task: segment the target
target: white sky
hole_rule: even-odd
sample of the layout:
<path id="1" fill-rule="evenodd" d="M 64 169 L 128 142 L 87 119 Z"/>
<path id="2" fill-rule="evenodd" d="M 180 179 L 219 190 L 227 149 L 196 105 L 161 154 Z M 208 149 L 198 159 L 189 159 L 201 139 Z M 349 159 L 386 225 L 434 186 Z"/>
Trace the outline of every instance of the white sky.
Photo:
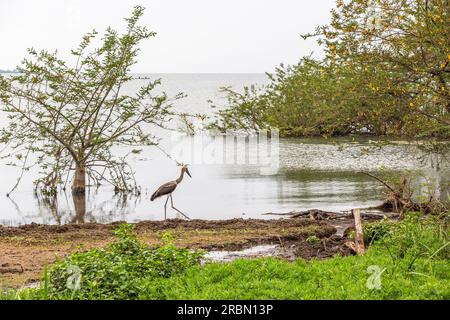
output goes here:
<path id="1" fill-rule="evenodd" d="M 135 3 L 148 8 L 141 22 L 157 33 L 156 38 L 149 39 L 142 45 L 138 63 L 132 71 L 139 72 L 164 73 L 255 73 L 271 71 L 282 62 L 286 64 L 296 63 L 301 57 L 314 52 L 317 57 L 321 57 L 321 51 L 313 40 L 303 41 L 299 34 L 310 32 L 318 25 L 327 23 L 330 18 L 330 11 L 334 4 L 334 0 L 162 0 L 149 0 L 145 1 L 133 0 L 111 1 L 103 0 L 0 0 L 0 69 L 13 69 L 25 55 L 28 47 L 51 50 L 58 49 L 64 59 L 68 56 L 69 49 L 76 48 L 83 34 L 94 28 L 101 34 L 108 25 L 122 31 L 125 23 L 122 18 L 129 16 Z"/>

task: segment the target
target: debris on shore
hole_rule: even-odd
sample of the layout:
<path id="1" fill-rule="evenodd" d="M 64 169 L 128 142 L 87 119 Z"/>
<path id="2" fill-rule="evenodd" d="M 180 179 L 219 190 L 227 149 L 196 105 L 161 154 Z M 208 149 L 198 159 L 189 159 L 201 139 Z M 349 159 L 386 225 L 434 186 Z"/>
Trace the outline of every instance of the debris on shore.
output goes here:
<path id="1" fill-rule="evenodd" d="M 189 220 L 174 219 L 163 221 L 142 221 L 133 224 L 140 240 L 151 246 L 159 245 L 162 234 L 169 232 L 173 235 L 175 244 L 182 247 L 203 249 L 216 253 L 217 261 L 226 261 L 236 258 L 253 258 L 263 256 L 271 256 L 286 259 L 291 261 L 297 258 L 308 259 L 323 259 L 339 254 L 346 256 L 354 253 L 345 243 L 348 242 L 346 230 L 353 227 L 353 219 L 350 213 L 335 213 L 318 210 L 310 210 L 303 212 L 292 212 L 288 214 L 281 214 L 291 218 L 266 220 L 260 219 L 202 220 Z M 103 247 L 114 240 L 113 232 L 122 222 L 115 222 L 110 224 L 93 223 L 58 225 L 31 224 L 14 227 L 0 226 L 0 282 L 4 285 L 17 287 L 38 281 L 45 265 L 49 265 L 55 261 L 77 251 Z M 362 213 L 362 220 L 383 219 L 382 215 Z M 258 251 L 261 245 L 265 250 Z"/>

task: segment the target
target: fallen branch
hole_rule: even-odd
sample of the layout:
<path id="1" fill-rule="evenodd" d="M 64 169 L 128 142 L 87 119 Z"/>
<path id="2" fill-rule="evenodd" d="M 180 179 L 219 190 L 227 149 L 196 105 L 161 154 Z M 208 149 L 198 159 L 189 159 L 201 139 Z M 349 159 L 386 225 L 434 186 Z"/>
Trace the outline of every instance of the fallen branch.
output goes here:
<path id="1" fill-rule="evenodd" d="M 396 194 L 397 194 L 397 192 L 394 188 L 389 185 L 384 181 L 378 177 L 370 173 L 361 171 L 357 173 L 361 173 L 366 175 L 374 179 L 375 179 L 381 183 L 387 188 Z"/>
<path id="2" fill-rule="evenodd" d="M 278 213 L 270 212 L 261 214 L 264 215 L 289 216 L 289 218 L 309 218 L 315 220 L 333 220 L 352 219 L 353 217 L 351 212 L 340 213 L 342 212 L 334 212 L 324 211 L 316 209 L 311 209 L 304 211 L 293 211 L 282 213 Z M 383 219 L 388 217 L 384 214 L 376 213 L 361 213 L 361 217 L 365 219 Z"/>
<path id="3" fill-rule="evenodd" d="M 419 202 L 413 198 L 413 193 L 410 184 L 410 179 L 402 176 L 400 183 L 394 187 L 391 186 L 380 178 L 372 174 L 365 172 L 360 172 L 382 183 L 388 190 L 384 203 L 375 208 L 385 211 L 393 211 L 401 214 L 408 211 L 421 211 L 425 213 L 439 212 L 448 210 L 448 206 L 435 198 L 433 193 L 431 193 L 429 199 L 423 202 Z"/>

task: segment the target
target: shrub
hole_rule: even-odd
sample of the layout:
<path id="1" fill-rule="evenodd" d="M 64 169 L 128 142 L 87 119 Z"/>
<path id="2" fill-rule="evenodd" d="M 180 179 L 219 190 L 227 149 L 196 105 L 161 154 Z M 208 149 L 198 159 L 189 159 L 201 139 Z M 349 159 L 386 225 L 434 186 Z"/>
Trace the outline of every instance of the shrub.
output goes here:
<path id="1" fill-rule="evenodd" d="M 371 244 L 375 241 L 380 240 L 386 237 L 389 233 L 393 231 L 393 229 L 395 222 L 394 222 L 387 220 L 381 220 L 383 221 L 379 221 L 371 223 L 365 224 L 363 225 L 364 239 L 365 243 L 370 244 Z"/>
<path id="2" fill-rule="evenodd" d="M 77 299 L 132 299 L 138 296 L 140 282 L 144 279 L 166 278 L 185 271 L 188 267 L 198 264 L 203 255 L 201 251 L 192 252 L 187 249 L 180 249 L 173 244 L 172 239 L 167 233 L 162 236 L 163 245 L 153 249 L 140 242 L 133 230 L 133 225 L 123 224 L 115 232 L 117 240 L 103 249 L 93 249 L 86 252 L 75 253 L 53 265 L 48 276 L 49 282 L 48 290 L 49 298 L 56 299 L 72 298 Z"/>
<path id="3" fill-rule="evenodd" d="M 419 213 L 410 213 L 405 215 L 401 222 L 396 223 L 384 221 L 367 225 L 365 229 L 367 232 L 367 238 L 375 242 L 375 245 L 387 250 L 394 260 L 407 258 L 411 261 L 410 266 L 419 258 L 432 259 L 450 259 L 450 246 L 448 228 L 448 222 L 441 217 L 430 215 L 424 216 Z"/>
<path id="4" fill-rule="evenodd" d="M 306 239 L 306 243 L 307 242 L 311 244 L 320 243 L 320 238 L 316 237 L 318 236 L 313 235 L 311 236 L 310 236 Z"/>

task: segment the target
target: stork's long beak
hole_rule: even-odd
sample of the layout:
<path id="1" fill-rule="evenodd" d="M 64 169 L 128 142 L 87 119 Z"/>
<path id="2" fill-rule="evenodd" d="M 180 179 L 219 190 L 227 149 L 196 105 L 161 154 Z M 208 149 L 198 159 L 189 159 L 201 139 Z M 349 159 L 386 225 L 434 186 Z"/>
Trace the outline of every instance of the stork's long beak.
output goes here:
<path id="1" fill-rule="evenodd" d="M 186 172 L 188 175 L 188 176 L 192 178 L 192 177 L 188 169 L 189 168 L 186 168 Z"/>

